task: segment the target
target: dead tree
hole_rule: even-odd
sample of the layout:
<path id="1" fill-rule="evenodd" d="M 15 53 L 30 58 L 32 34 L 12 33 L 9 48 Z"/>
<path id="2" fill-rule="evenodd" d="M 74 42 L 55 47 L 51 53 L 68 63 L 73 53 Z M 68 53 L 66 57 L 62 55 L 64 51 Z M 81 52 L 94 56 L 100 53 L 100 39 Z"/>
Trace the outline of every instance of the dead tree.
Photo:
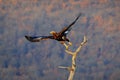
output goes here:
<path id="1" fill-rule="evenodd" d="M 68 79 L 69 80 L 73 80 L 74 74 L 75 74 L 76 66 L 76 59 L 77 55 L 80 51 L 82 47 L 86 44 L 87 40 L 86 36 L 84 36 L 84 38 L 82 42 L 81 42 L 79 46 L 76 50 L 77 51 L 71 52 L 73 51 L 68 50 L 69 47 L 70 46 L 64 43 L 65 48 L 66 48 L 65 52 L 72 56 L 72 65 L 69 67 L 59 66 L 59 68 L 67 69 L 70 73 Z"/>

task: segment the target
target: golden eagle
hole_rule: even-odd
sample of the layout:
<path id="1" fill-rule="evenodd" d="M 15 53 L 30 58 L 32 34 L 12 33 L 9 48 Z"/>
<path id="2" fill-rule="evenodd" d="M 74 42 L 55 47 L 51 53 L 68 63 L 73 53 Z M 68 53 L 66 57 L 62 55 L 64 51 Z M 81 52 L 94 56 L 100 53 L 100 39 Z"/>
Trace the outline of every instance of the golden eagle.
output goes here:
<path id="1" fill-rule="evenodd" d="M 70 44 L 71 44 L 68 38 L 66 37 L 70 30 L 71 30 L 71 26 L 75 24 L 75 23 L 79 18 L 81 16 L 81 12 L 76 19 L 68 26 L 64 28 L 59 32 L 52 31 L 49 33 L 53 35 L 49 36 L 25 36 L 25 38 L 31 42 L 38 42 L 42 40 L 52 39 L 62 42 L 60 43 L 64 43 L 66 41 Z"/>

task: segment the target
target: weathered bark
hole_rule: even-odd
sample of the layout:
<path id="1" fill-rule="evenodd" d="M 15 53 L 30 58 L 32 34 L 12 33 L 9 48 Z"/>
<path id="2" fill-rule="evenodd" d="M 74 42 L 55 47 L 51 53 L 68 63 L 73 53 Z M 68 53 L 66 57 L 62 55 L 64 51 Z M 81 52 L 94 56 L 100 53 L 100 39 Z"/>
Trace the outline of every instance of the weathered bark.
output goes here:
<path id="1" fill-rule="evenodd" d="M 66 54 L 67 53 L 71 55 L 72 57 L 72 65 L 69 67 L 67 67 L 59 66 L 59 68 L 67 69 L 70 73 L 68 79 L 69 80 L 73 80 L 74 74 L 75 74 L 76 66 L 76 59 L 77 55 L 80 51 L 83 46 L 84 46 L 87 41 L 87 39 L 85 35 L 84 38 L 83 42 L 81 42 L 78 48 L 77 48 L 75 52 L 73 52 L 69 50 L 68 51 L 69 45 L 66 45 L 64 42 L 64 44 L 66 48 L 65 52 L 66 50 Z"/>

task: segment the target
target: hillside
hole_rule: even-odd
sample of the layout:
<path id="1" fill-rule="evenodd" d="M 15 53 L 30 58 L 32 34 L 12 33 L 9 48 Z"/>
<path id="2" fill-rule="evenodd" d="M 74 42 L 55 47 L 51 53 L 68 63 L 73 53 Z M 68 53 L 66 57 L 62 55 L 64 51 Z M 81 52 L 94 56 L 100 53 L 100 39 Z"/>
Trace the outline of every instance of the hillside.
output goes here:
<path id="1" fill-rule="evenodd" d="M 0 80 L 67 80 L 68 71 L 57 68 L 61 65 L 68 66 L 70 65 L 70 56 L 66 54 L 64 50 L 65 50 L 64 46 L 57 42 L 58 41 L 50 40 L 42 41 L 38 43 L 32 43 L 28 41 L 23 37 L 26 35 L 50 35 L 49 32 L 53 30 L 60 31 L 64 27 L 70 24 L 76 17 L 81 11 L 82 15 L 78 21 L 74 25 L 71 32 L 68 35 L 73 44 L 73 45 L 70 49 L 74 51 L 78 46 L 78 45 L 82 40 L 84 35 L 86 35 L 88 39 L 87 43 L 82 49 L 77 58 L 77 68 L 74 80 L 120 80 L 120 23 L 120 0 L 0 0 Z"/>

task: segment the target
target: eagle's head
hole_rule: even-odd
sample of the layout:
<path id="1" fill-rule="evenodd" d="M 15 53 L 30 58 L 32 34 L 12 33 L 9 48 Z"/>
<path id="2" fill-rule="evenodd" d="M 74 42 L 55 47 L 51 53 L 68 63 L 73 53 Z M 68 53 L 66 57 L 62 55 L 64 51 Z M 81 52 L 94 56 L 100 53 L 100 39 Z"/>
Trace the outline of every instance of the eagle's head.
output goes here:
<path id="1" fill-rule="evenodd" d="M 55 31 L 51 31 L 50 34 L 55 35 L 57 33 Z"/>

